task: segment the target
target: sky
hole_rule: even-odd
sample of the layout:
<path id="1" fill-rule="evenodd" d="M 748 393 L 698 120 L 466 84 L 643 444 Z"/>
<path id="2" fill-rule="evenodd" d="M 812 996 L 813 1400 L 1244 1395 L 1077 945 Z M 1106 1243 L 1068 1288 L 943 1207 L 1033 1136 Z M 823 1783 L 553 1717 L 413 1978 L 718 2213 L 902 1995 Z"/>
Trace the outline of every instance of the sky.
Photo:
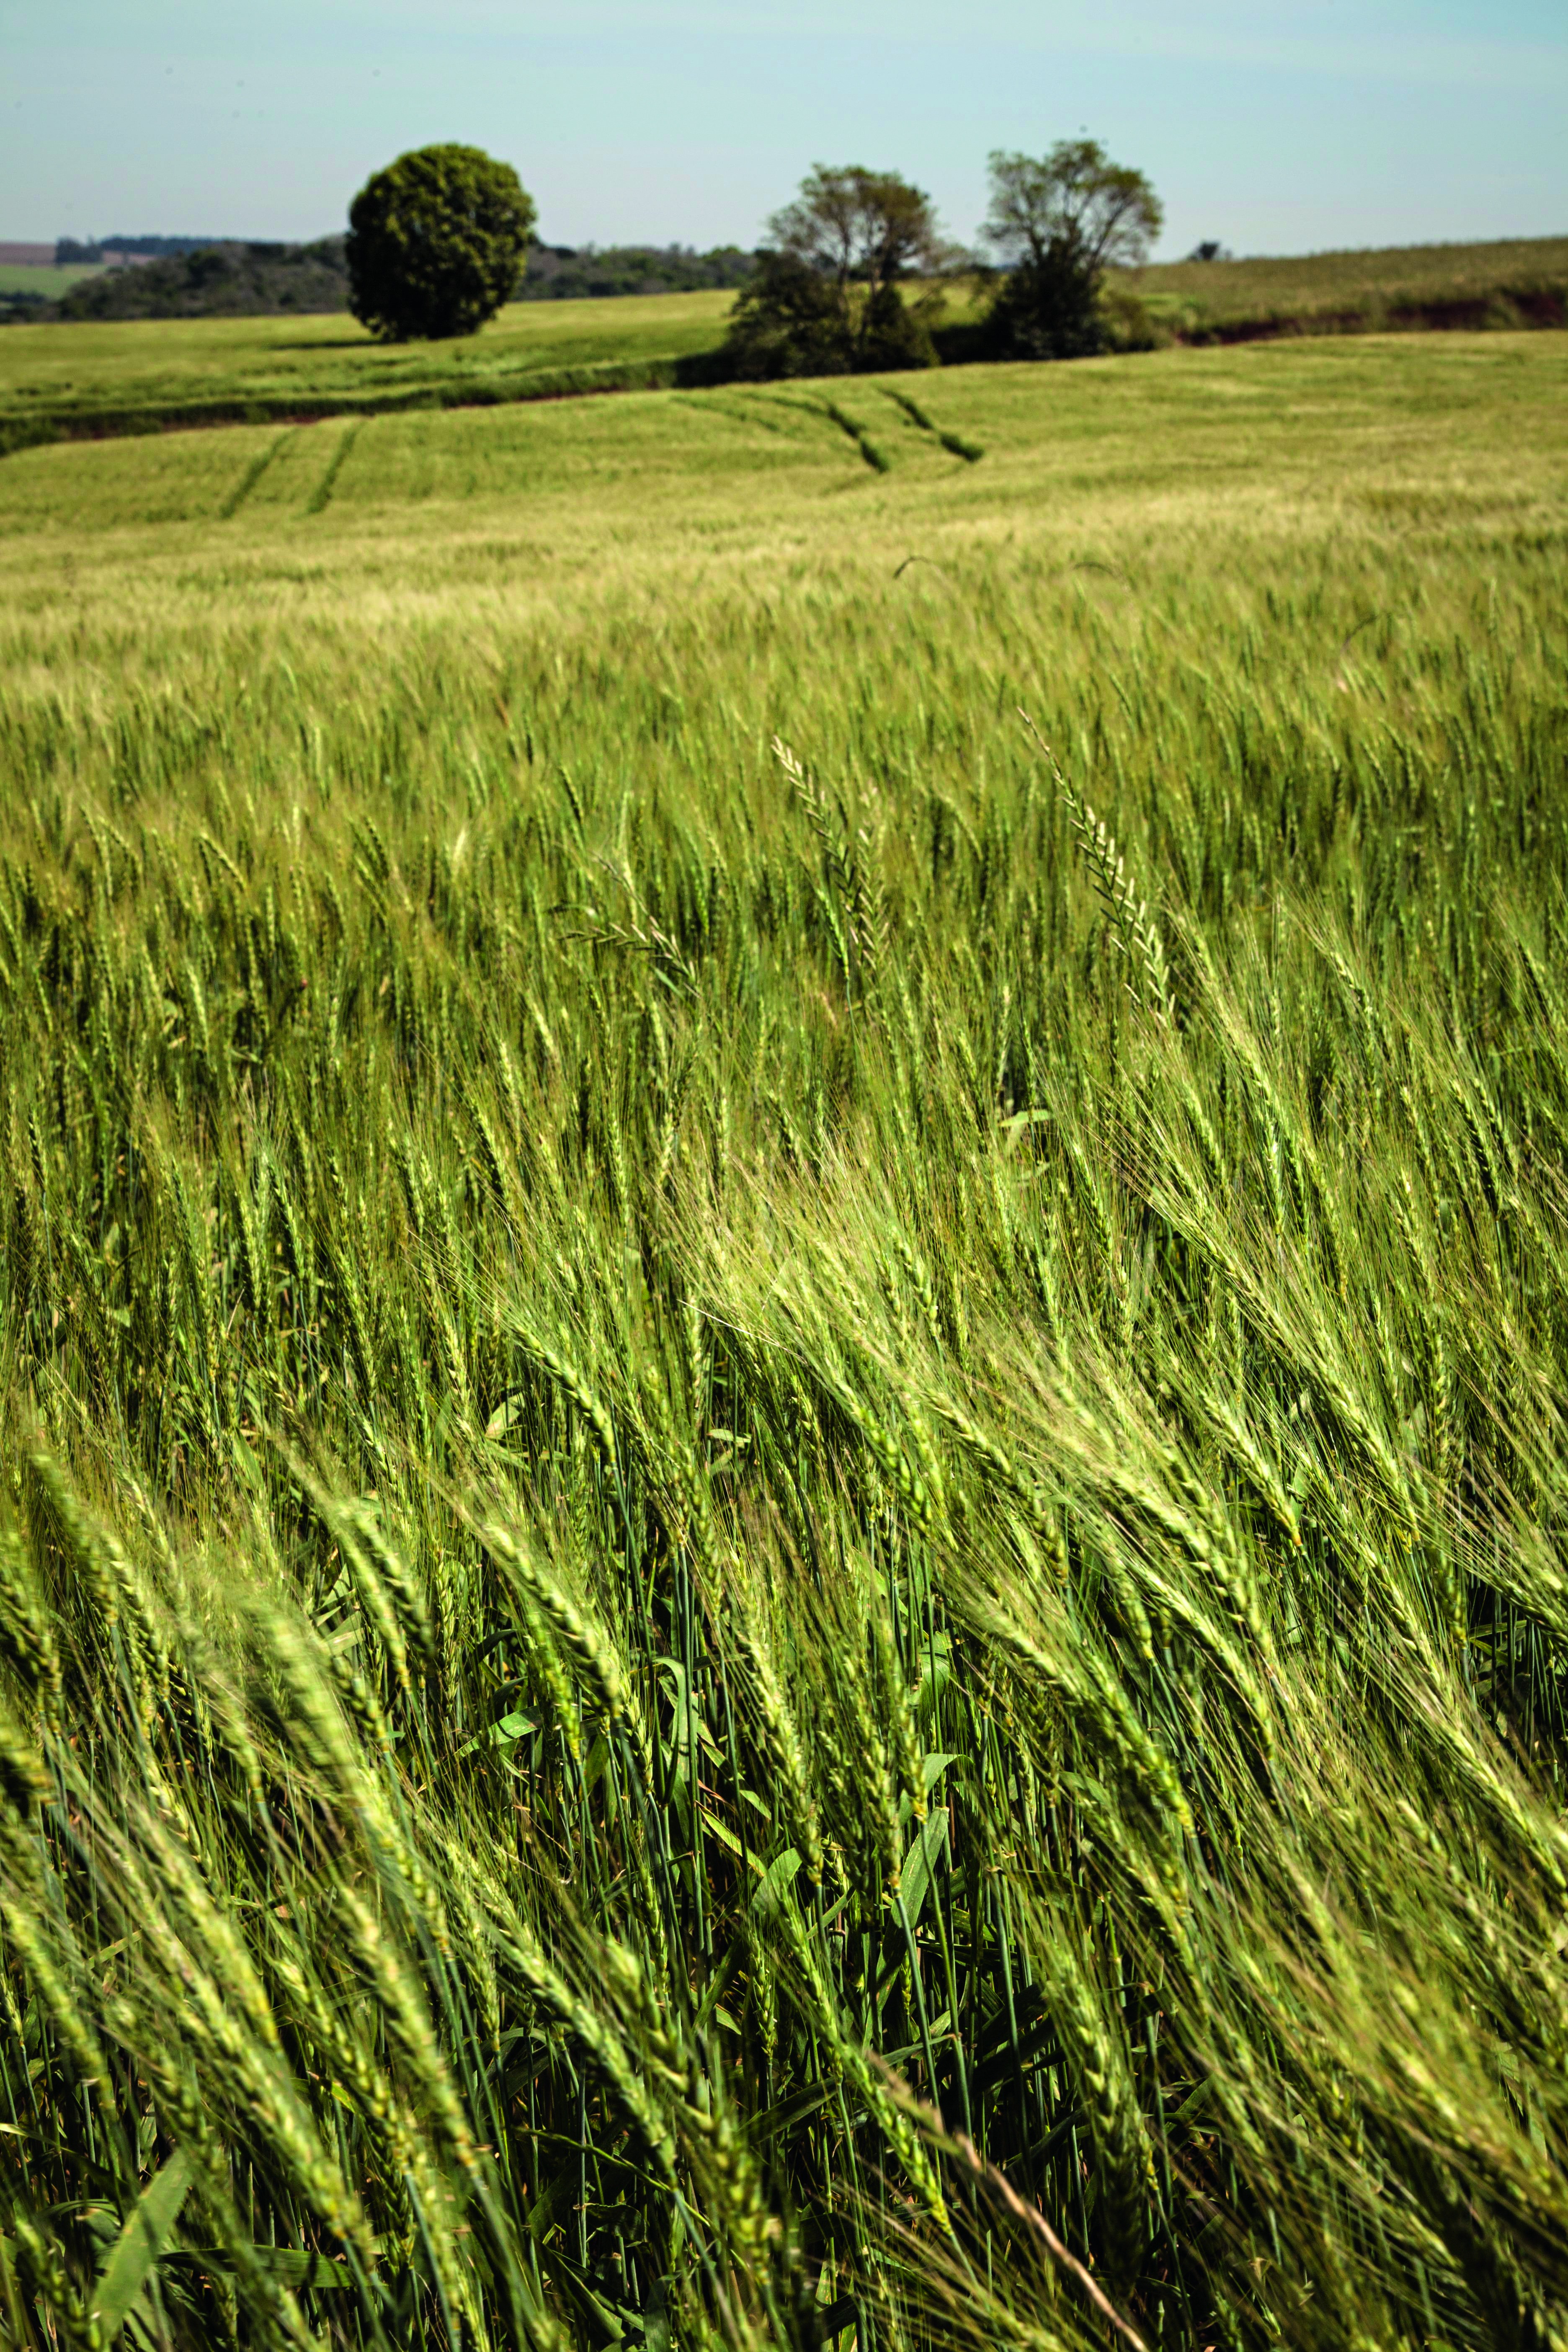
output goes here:
<path id="1" fill-rule="evenodd" d="M 1166 207 L 1163 257 L 1211 236 L 1248 254 L 1568 232 L 1568 0 L 795 0 L 765 7 L 741 0 L 0 0 L 0 239 L 151 232 L 294 238 L 341 229 L 349 200 L 369 173 L 407 148 L 447 139 L 476 143 L 514 164 L 539 207 L 539 234 L 552 243 L 752 243 L 814 161 L 900 170 L 934 196 L 950 236 L 969 242 L 984 216 L 986 154 L 995 147 L 1036 152 L 1084 130 L 1150 175 Z"/>

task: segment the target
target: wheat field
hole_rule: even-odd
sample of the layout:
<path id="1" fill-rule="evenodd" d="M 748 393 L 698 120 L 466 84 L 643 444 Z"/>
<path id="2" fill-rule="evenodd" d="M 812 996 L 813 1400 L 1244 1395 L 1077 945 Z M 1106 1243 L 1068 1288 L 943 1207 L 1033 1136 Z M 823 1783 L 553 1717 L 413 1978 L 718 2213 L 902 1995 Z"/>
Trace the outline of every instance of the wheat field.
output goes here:
<path id="1" fill-rule="evenodd" d="M 1160 327 L 1185 340 L 1200 341 L 1268 331 L 1342 333 L 1368 328 L 1486 327 L 1512 318 L 1513 324 L 1563 324 L 1568 287 L 1568 238 L 1558 236 L 1342 251 L 1205 263 L 1192 260 L 1156 264 L 1119 275 L 1117 282 L 1138 295 Z"/>
<path id="2" fill-rule="evenodd" d="M 551 390 L 656 380 L 682 357 L 716 347 L 734 297 L 721 290 L 688 294 L 510 304 L 479 333 L 437 342 L 379 342 L 345 312 L 184 320 L 27 321 L 0 339 L 0 452 L 36 438 L 156 432 L 165 426 L 274 418 L 274 431 L 298 413 L 367 412 L 439 403 L 496 403 L 548 396 Z"/>
<path id="3" fill-rule="evenodd" d="M 269 425 L 273 434 L 310 417 L 400 415 L 432 408 L 494 405 L 676 383 L 718 352 L 734 302 L 732 291 L 510 303 L 479 333 L 437 342 L 381 343 L 345 313 L 131 320 L 27 320 L 0 338 L 0 456 L 38 443 L 205 426 Z M 1108 286 L 1154 341 L 1205 344 L 1269 336 L 1440 328 L 1561 327 L 1568 282 L 1568 238 L 1534 239 L 1203 263 L 1177 262 L 1109 273 Z M 994 291 L 993 282 L 961 274 L 922 289 L 948 326 L 977 325 Z M 0 310 L 11 281 L 56 277 L 53 271 L 0 268 Z"/>
<path id="4" fill-rule="evenodd" d="M 1547 335 L 1374 340 L 948 373 L 924 383 L 705 393 L 36 449 L 0 467 L 0 2337 L 45 2348 L 752 2347 L 1552 2347 L 1568 2344 L 1568 1823 L 1564 1817 L 1568 1467 L 1568 345 Z"/>

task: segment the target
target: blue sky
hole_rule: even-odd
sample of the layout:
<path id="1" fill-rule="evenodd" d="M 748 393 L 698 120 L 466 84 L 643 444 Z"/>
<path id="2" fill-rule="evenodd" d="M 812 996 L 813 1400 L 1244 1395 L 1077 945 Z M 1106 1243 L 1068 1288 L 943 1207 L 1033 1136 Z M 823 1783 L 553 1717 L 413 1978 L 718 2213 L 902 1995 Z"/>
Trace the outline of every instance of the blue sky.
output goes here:
<path id="1" fill-rule="evenodd" d="M 1568 231 L 1568 5 L 1559 0 L 803 0 L 765 7 L 737 0 L 574 0 L 548 8 L 521 0 L 0 0 L 0 238 L 149 230 L 296 237 L 335 228 L 366 174 L 406 147 L 449 137 L 479 144 L 516 163 L 551 241 L 750 242 L 814 159 L 900 169 L 934 194 L 952 235 L 969 239 L 984 214 L 984 158 L 995 145 L 1037 152 L 1084 127 L 1151 175 L 1167 205 L 1167 255 L 1211 235 L 1247 253 Z"/>

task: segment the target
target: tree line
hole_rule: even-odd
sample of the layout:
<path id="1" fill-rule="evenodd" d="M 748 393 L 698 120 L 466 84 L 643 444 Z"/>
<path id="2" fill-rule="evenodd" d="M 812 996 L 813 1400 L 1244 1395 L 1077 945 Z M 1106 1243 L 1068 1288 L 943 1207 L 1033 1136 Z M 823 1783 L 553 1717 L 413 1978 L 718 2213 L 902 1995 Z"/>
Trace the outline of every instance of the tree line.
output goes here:
<path id="1" fill-rule="evenodd" d="M 1111 163 L 1097 141 L 1082 138 L 1058 143 L 1042 158 L 997 151 L 990 158 L 991 203 L 978 257 L 944 243 L 929 196 L 896 173 L 817 165 L 805 179 L 795 200 L 773 215 L 756 271 L 738 302 L 723 352 L 736 374 L 758 378 L 929 366 L 940 359 L 1053 359 L 1083 355 L 1104 347 L 1109 329 L 1103 299 L 1106 270 L 1142 263 L 1163 223 L 1162 206 L 1144 173 Z M 979 318 L 945 326 L 943 285 L 957 276 L 977 274 L 988 282 L 989 295 Z M 911 279 L 919 289 L 911 301 L 903 289 Z"/>
<path id="2" fill-rule="evenodd" d="M 44 319 L 103 320 L 347 312 L 352 297 L 342 234 L 303 244 L 264 241 L 166 239 L 168 251 L 112 268 L 101 267 L 103 248 L 98 250 L 99 275 L 82 279 L 53 302 L 47 295 L 0 291 L 0 320 L 7 304 Z M 568 247 L 531 242 L 510 300 L 551 301 L 741 288 L 755 271 L 757 255 L 730 246 L 701 254 L 680 247 Z"/>
<path id="3" fill-rule="evenodd" d="M 756 378 L 923 367 L 946 359 L 1064 359 L 1104 348 L 1111 331 L 1104 283 L 1110 268 L 1141 265 L 1163 226 L 1163 207 L 1145 173 L 1113 162 L 1098 141 L 1080 136 L 1036 157 L 997 150 L 990 158 L 990 205 L 978 256 L 944 240 L 930 196 L 899 173 L 817 164 L 805 175 L 795 198 L 773 215 L 711 367 L 715 374 Z M 515 291 L 537 215 L 513 168 L 471 147 L 451 144 L 415 151 L 373 176 L 352 204 L 346 250 L 351 310 L 372 331 L 394 341 L 474 333 Z M 949 324 L 943 289 L 956 278 L 979 275 L 987 291 L 978 315 Z"/>
<path id="4" fill-rule="evenodd" d="M 217 236 L 143 235 L 132 236 L 118 233 L 104 237 L 83 240 L 63 236 L 56 241 L 55 266 L 96 267 L 104 264 L 108 257 L 118 257 L 121 262 L 148 260 L 189 254 L 238 241 Z"/>
<path id="5" fill-rule="evenodd" d="M 709 381 L 923 368 L 941 361 L 1067 358 L 1139 340 L 1137 302 L 1108 289 L 1107 272 L 1143 262 L 1163 222 L 1162 206 L 1144 173 L 1112 162 L 1098 142 L 1080 136 L 1037 157 L 998 151 L 990 157 L 990 207 L 976 252 L 945 240 L 930 197 L 899 173 L 816 164 L 771 221 L 761 250 L 628 247 L 601 253 L 542 245 L 535 238 L 536 208 L 513 168 L 472 147 L 449 143 L 411 152 L 372 177 L 353 201 L 348 235 L 303 246 L 120 236 L 79 252 L 137 251 L 142 264 L 73 288 L 51 315 L 108 318 L 348 309 L 377 335 L 393 341 L 470 335 L 509 300 L 710 287 L 739 289 L 722 346 L 686 368 Z M 952 315 L 948 294 L 961 281 L 969 299 Z"/>
<path id="6" fill-rule="evenodd" d="M 532 243 L 513 299 L 521 300 L 566 300 L 703 290 L 734 290 L 745 285 L 755 270 L 757 255 L 731 245 L 702 252 L 679 245 L 570 247 Z"/>

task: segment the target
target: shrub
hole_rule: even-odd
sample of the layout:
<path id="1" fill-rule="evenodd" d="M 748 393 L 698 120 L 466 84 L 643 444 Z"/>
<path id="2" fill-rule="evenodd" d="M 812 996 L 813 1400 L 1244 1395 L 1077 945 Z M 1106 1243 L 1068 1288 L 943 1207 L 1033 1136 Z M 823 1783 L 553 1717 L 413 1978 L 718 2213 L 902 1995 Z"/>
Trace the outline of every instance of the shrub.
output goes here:
<path id="1" fill-rule="evenodd" d="M 934 305 L 923 299 L 911 306 L 906 302 L 897 288 L 887 285 L 868 300 L 861 324 L 861 340 L 853 362 L 856 372 L 864 373 L 929 367 L 939 363 L 928 316 Z"/>
<path id="2" fill-rule="evenodd" d="M 805 262 L 786 254 L 769 250 L 761 256 L 758 271 L 734 304 L 724 350 L 731 374 L 742 379 L 763 380 L 795 375 L 825 375 L 848 372 L 849 357 L 837 291 L 832 282 Z"/>
<path id="3" fill-rule="evenodd" d="M 1104 348 L 1106 338 L 1098 296 L 1098 274 L 1068 239 L 1054 240 L 1038 257 L 1024 260 L 1002 282 L 989 316 L 991 355 L 997 358 L 1051 360 L 1089 355 Z"/>
<path id="4" fill-rule="evenodd" d="M 802 183 L 798 197 L 769 223 L 773 244 L 758 255 L 758 269 L 735 307 L 724 351 L 724 366 L 732 376 L 752 378 L 876 372 L 936 364 L 927 302 L 906 307 L 898 282 L 914 270 L 939 266 L 942 255 L 931 199 L 896 173 L 816 165 Z"/>
<path id="5" fill-rule="evenodd" d="M 767 252 L 761 257 L 759 269 L 734 306 L 718 373 L 750 381 L 890 371 L 933 366 L 938 361 L 924 303 L 908 307 L 897 287 L 887 283 L 847 304 L 842 289 L 816 268 L 788 254 Z"/>

